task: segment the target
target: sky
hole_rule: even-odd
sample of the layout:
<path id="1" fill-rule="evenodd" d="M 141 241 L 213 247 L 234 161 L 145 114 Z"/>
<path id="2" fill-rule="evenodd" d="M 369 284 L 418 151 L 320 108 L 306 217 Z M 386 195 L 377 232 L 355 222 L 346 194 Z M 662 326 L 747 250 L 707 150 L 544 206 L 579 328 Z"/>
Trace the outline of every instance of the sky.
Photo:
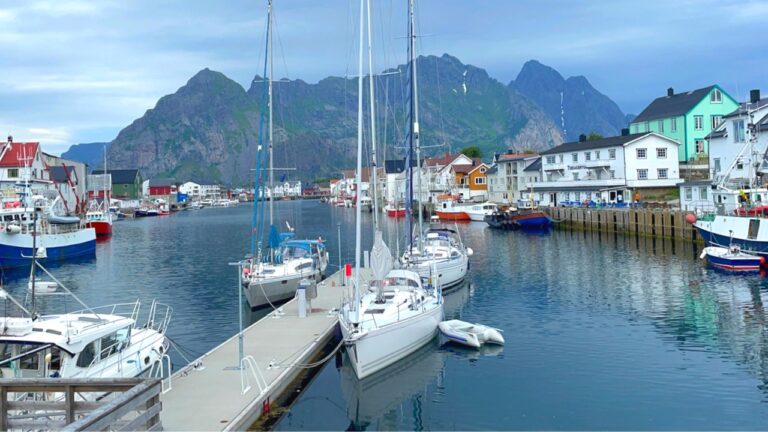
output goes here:
<path id="1" fill-rule="evenodd" d="M 205 67 L 222 72 L 246 88 L 263 65 L 267 0 L 0 0 L 0 133 L 10 133 L 19 141 L 40 141 L 45 150 L 58 155 L 72 144 L 113 140 L 119 131 L 153 107 L 160 97 L 174 92 L 197 72 Z M 746 99 L 750 88 L 760 88 L 767 94 L 768 45 L 761 34 L 768 17 L 768 1 L 693 0 L 593 1 L 561 0 L 417 0 L 419 54 L 451 54 L 463 62 L 486 69 L 491 76 L 506 84 L 513 80 L 526 60 L 536 59 L 558 70 L 564 76 L 585 75 L 594 87 L 614 100 L 625 113 L 639 113 L 652 99 L 664 95 L 670 86 L 680 91 L 718 84 L 740 101 Z M 275 76 L 314 82 L 328 76 L 350 76 L 356 74 L 359 0 L 275 0 Z M 406 0 L 373 0 L 374 69 L 382 70 L 405 62 Z"/>

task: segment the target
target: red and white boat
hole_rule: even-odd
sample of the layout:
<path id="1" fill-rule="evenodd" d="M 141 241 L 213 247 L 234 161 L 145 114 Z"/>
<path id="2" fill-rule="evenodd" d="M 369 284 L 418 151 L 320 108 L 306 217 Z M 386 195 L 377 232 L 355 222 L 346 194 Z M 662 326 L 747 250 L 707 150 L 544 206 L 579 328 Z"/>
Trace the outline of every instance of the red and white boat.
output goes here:
<path id="1" fill-rule="evenodd" d="M 389 217 L 400 218 L 405 217 L 406 213 L 406 208 L 401 204 L 394 204 L 390 203 L 385 206 L 386 213 Z"/>
<path id="2" fill-rule="evenodd" d="M 86 212 L 86 227 L 94 229 L 97 237 L 111 236 L 112 232 L 112 214 L 107 210 L 97 209 L 99 210 L 93 210 Z"/>
<path id="3" fill-rule="evenodd" d="M 459 204 L 459 195 L 438 195 L 437 200 L 436 214 L 440 220 L 455 221 L 467 221 L 471 220 L 470 216 L 466 213 L 467 206 Z"/>

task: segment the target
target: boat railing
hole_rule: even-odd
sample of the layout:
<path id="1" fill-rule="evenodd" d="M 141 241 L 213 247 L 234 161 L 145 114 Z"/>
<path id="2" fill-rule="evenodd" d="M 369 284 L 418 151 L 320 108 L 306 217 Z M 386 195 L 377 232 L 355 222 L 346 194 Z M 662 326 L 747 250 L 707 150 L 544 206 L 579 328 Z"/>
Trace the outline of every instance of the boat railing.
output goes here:
<path id="1" fill-rule="evenodd" d="M 163 303 L 159 303 L 153 300 L 144 328 L 152 329 L 164 335 L 171 320 L 173 309 L 168 305 Z"/>

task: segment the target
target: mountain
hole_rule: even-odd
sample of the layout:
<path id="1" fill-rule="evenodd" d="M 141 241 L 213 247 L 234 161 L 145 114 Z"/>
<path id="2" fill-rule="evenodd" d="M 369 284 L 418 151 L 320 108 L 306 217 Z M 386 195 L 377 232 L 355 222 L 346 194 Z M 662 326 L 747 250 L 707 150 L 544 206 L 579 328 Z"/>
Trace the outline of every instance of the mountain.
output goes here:
<path id="1" fill-rule="evenodd" d="M 65 152 L 61 156 L 62 158 L 82 162 L 88 165 L 90 169 L 91 169 L 103 166 L 104 148 L 111 143 L 97 142 L 95 143 L 86 143 L 73 145 Z"/>
<path id="2" fill-rule="evenodd" d="M 145 178 L 164 176 L 233 185 L 246 185 L 252 182 L 259 132 L 259 110 L 264 105 L 264 80 L 257 75 L 247 91 L 221 73 L 206 69 L 199 72 L 175 93 L 161 98 L 155 106 L 120 132 L 108 150 L 109 165 L 118 168 L 140 168 Z M 457 150 L 470 145 L 478 145 L 486 156 L 510 147 L 539 150 L 562 143 L 562 134 L 546 113 L 527 97 L 492 78 L 482 69 L 464 63 L 447 55 L 419 57 L 417 64 L 419 88 L 420 138 L 426 154 Z M 352 79 L 329 77 L 313 85 L 300 80 L 281 80 L 274 84 L 273 96 L 275 132 L 274 166 L 293 170 L 274 174 L 305 180 L 334 175 L 353 164 L 356 145 L 357 97 L 357 81 Z M 388 158 L 400 157 L 407 133 L 408 73 L 404 64 L 377 79 L 377 124 L 380 154 Z"/>
<path id="3" fill-rule="evenodd" d="M 518 91 L 533 101 L 544 110 L 552 121 L 560 127 L 562 121 L 561 108 L 564 113 L 566 136 L 567 141 L 577 140 L 580 134 L 588 134 L 593 131 L 606 136 L 618 135 L 628 124 L 626 116 L 612 100 L 595 89 L 584 76 L 575 76 L 564 79 L 561 74 L 554 69 L 535 60 L 526 62 L 515 80 L 509 84 L 509 87 Z"/>

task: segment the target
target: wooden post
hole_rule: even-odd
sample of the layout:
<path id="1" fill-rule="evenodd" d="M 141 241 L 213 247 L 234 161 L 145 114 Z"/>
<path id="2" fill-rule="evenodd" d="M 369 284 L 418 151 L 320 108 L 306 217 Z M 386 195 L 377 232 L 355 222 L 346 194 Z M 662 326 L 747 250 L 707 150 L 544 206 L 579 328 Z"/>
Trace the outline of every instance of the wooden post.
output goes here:
<path id="1" fill-rule="evenodd" d="M 7 423 L 8 419 L 7 398 L 7 388 L 4 386 L 0 386 L 0 430 L 5 431 L 9 429 Z"/>
<path id="2" fill-rule="evenodd" d="M 65 412 L 66 417 L 65 419 L 67 424 L 72 424 L 75 420 L 75 396 L 74 387 L 71 385 L 65 385 L 65 401 L 66 405 Z"/>

